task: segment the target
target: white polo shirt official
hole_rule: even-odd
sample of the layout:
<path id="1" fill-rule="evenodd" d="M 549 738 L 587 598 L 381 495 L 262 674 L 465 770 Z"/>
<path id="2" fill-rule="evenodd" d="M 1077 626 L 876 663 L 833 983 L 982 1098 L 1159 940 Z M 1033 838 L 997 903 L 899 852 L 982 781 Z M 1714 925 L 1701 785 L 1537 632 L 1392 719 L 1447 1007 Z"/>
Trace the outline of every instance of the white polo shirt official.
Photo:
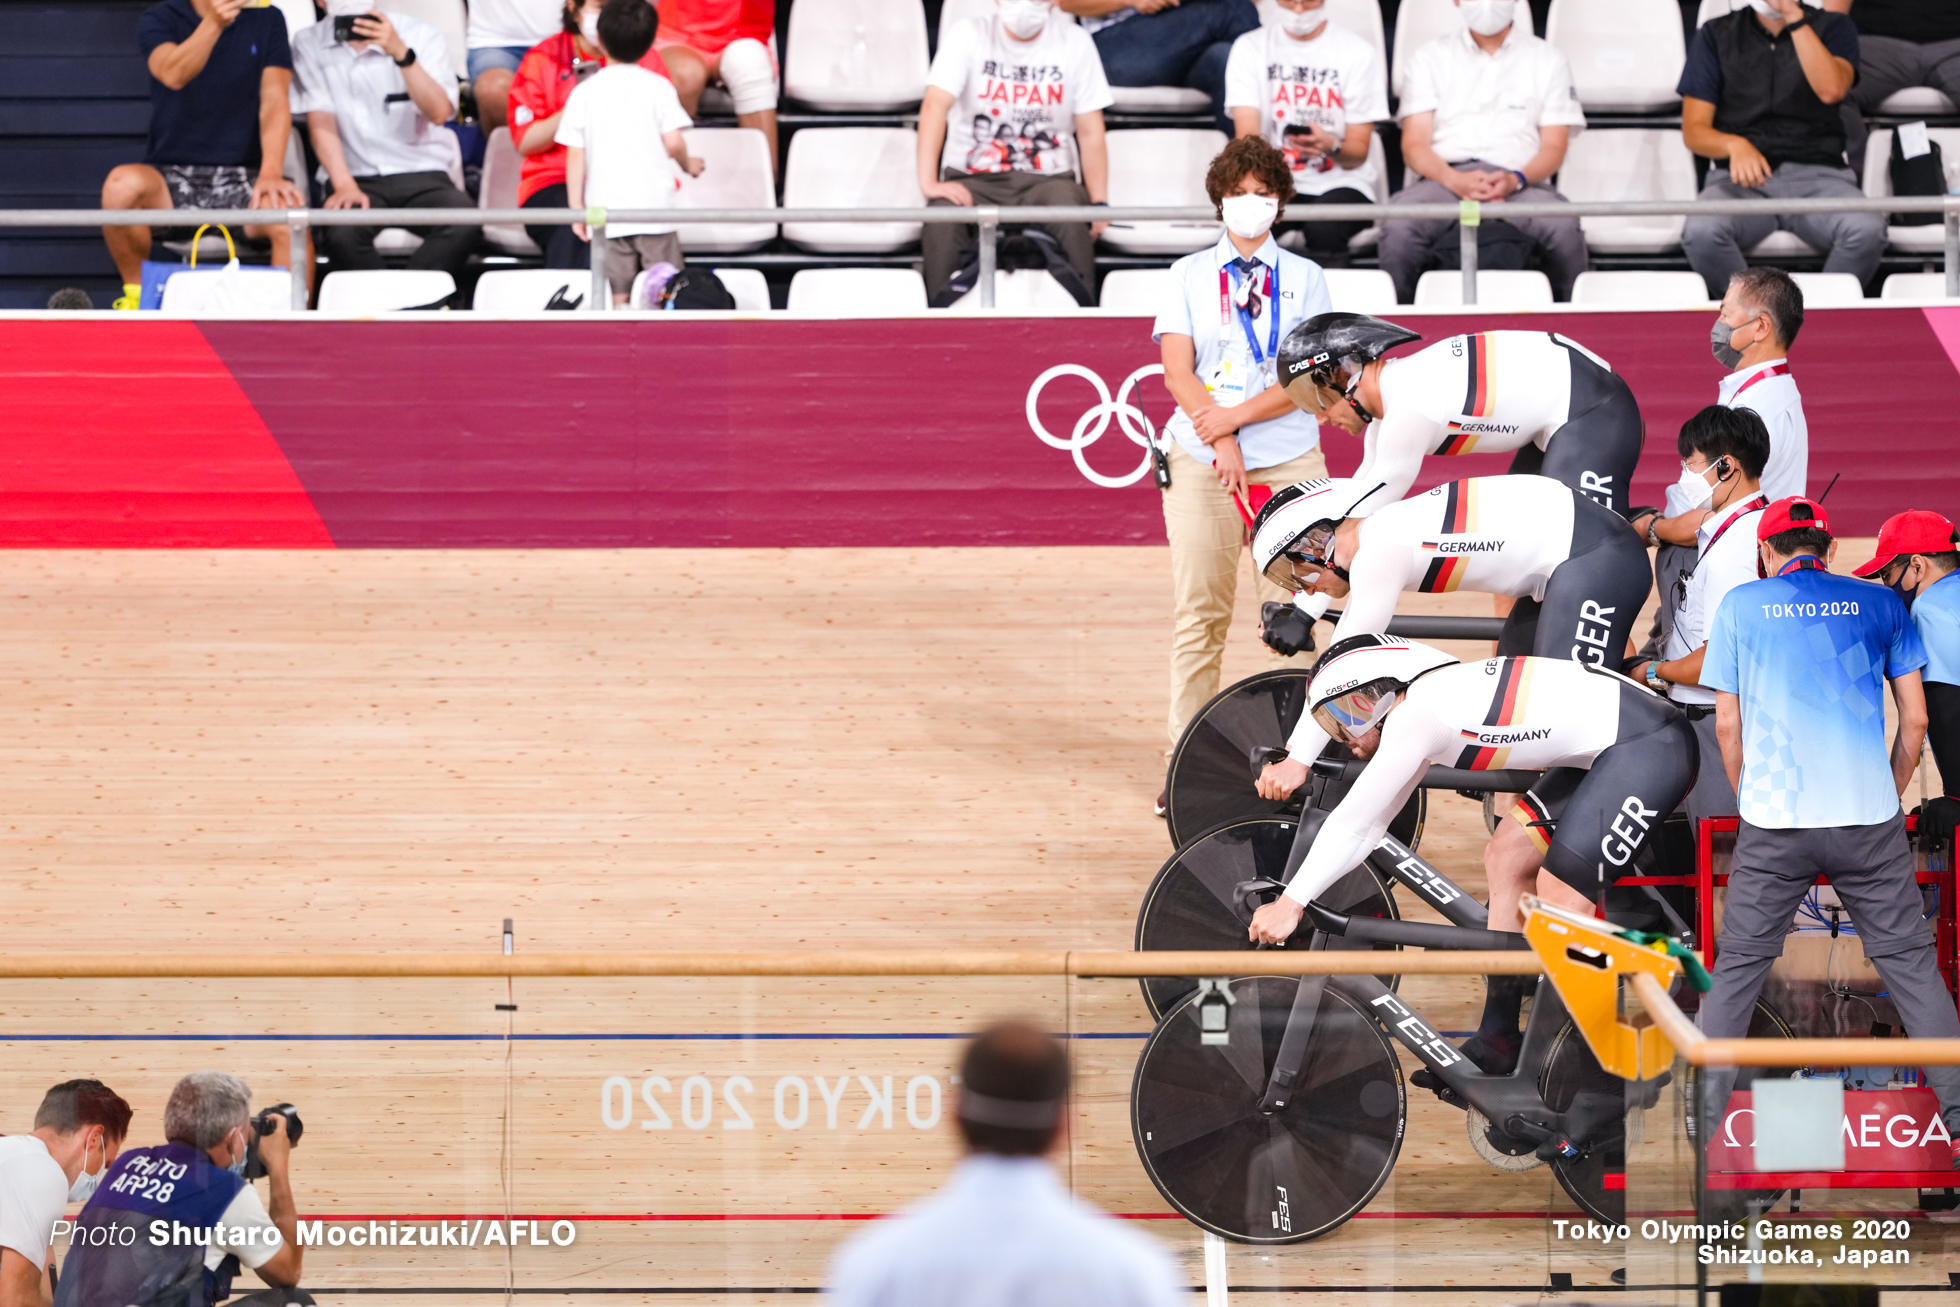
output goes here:
<path id="1" fill-rule="evenodd" d="M 1759 494 L 1712 514 L 1697 531 L 1698 559 L 1693 571 L 1682 578 L 1686 594 L 1680 597 L 1676 619 L 1663 650 L 1662 659 L 1670 661 L 1686 657 L 1707 642 L 1715 614 L 1723 598 L 1736 587 L 1757 580 L 1757 525 L 1767 501 Z M 1674 684 L 1668 694 L 1675 703 L 1687 705 L 1713 705 L 1716 693 L 1699 685 Z"/>
<path id="2" fill-rule="evenodd" d="M 1575 94 L 1569 62 L 1557 48 L 1530 33 L 1528 12 L 1521 6 L 1522 21 L 1512 24 L 1496 54 L 1485 54 L 1466 28 L 1423 45 L 1413 55 L 1398 110 L 1398 122 L 1418 113 L 1435 112 L 1431 148 L 1450 164 L 1478 159 L 1518 171 L 1538 153 L 1542 127 L 1563 126 L 1582 131 L 1587 122 Z"/>
<path id="3" fill-rule="evenodd" d="M 70 1184 L 60 1164 L 53 1160 L 44 1142 L 34 1134 L 0 1137 L 0 1248 L 11 1248 L 36 1268 L 47 1266 L 54 1225 L 65 1213 Z"/>
<path id="4" fill-rule="evenodd" d="M 1762 490 L 1771 502 L 1806 493 L 1808 450 L 1807 424 L 1799 391 L 1786 359 L 1775 359 L 1730 374 L 1719 383 L 1719 403 L 1725 407 L 1753 409 L 1762 419 L 1770 436 L 1770 454 L 1761 479 Z"/>
<path id="5" fill-rule="evenodd" d="M 1242 328 L 1235 311 L 1221 320 L 1220 274 L 1240 256 L 1228 233 L 1213 247 L 1185 256 L 1172 264 L 1167 298 L 1153 326 L 1153 343 L 1169 332 L 1193 338 L 1197 375 L 1201 381 L 1212 375 L 1230 344 L 1236 349 Z M 1273 271 L 1278 318 L 1277 340 L 1283 342 L 1289 332 L 1307 319 L 1333 309 L 1321 268 L 1313 261 L 1281 249 L 1269 234 L 1253 257 Z M 1278 418 L 1247 424 L 1236 435 L 1248 470 L 1276 466 L 1299 457 L 1316 447 L 1320 438 L 1317 420 L 1292 406 Z M 1198 438 L 1189 417 L 1179 407 L 1165 428 L 1192 457 L 1210 466 L 1214 461 L 1213 451 Z M 1262 351 L 1274 337 L 1270 325 L 1262 318 L 1254 331 Z M 1277 373 L 1269 357 L 1269 371 Z"/>
<path id="6" fill-rule="evenodd" d="M 350 173 L 357 178 L 446 171 L 459 152 L 455 137 L 444 126 L 429 121 L 408 97 L 403 72 L 378 44 L 368 44 L 357 51 L 352 43 L 334 41 L 332 21 L 320 21 L 292 38 L 293 74 L 290 102 L 295 117 L 317 111 L 334 113 Z M 383 10 L 424 69 L 447 94 L 453 112 L 459 101 L 458 81 L 443 38 L 434 27 L 411 16 Z"/>

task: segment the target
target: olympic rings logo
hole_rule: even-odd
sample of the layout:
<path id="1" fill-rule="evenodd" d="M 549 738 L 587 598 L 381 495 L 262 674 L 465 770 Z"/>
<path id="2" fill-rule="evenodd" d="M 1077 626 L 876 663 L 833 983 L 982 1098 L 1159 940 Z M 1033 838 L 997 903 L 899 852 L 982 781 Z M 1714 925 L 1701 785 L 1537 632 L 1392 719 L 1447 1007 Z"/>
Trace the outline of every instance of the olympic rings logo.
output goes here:
<path id="1" fill-rule="evenodd" d="M 1034 434 L 1048 446 L 1069 451 L 1079 471 L 1092 483 L 1107 488 L 1122 488 L 1133 484 L 1151 472 L 1153 445 L 1148 419 L 1139 406 L 1131 403 L 1132 394 L 1144 379 L 1164 374 L 1162 364 L 1141 367 L 1127 376 L 1113 398 L 1101 377 L 1094 371 L 1076 364 L 1060 364 L 1046 370 L 1032 383 L 1026 399 L 1026 417 Z M 1076 376 L 1091 384 L 1099 402 L 1083 412 L 1068 438 L 1058 437 L 1046 429 L 1038 415 L 1038 401 L 1047 383 L 1061 376 Z M 1088 463 L 1084 452 L 1105 434 L 1113 418 L 1125 435 L 1144 451 L 1140 465 L 1128 474 L 1112 476 L 1099 472 Z"/>

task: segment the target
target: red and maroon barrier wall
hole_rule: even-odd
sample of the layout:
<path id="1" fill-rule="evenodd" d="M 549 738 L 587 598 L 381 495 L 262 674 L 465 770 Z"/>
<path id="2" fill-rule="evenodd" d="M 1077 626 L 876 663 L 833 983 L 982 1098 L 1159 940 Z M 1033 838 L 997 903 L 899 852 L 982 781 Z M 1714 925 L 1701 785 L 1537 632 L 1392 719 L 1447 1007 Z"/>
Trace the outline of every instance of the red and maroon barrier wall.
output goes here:
<path id="1" fill-rule="evenodd" d="M 1042 443 L 1028 424 L 1029 393 L 1042 374 L 1063 363 L 1094 373 L 1112 395 L 1133 372 L 1158 361 L 1145 320 L 1061 317 L 1030 319 L 468 321 L 217 321 L 23 318 L 0 321 L 0 547 L 414 547 L 753 546 L 1156 543 L 1164 532 L 1149 478 L 1115 489 L 1091 483 L 1068 450 Z M 1810 421 L 1812 494 L 1843 474 L 1828 503 L 1841 534 L 1871 534 L 1889 512 L 1916 505 L 1960 515 L 1960 309 L 1877 308 L 1813 312 L 1792 355 Z M 1653 504 L 1678 473 L 1672 440 L 1682 420 L 1713 398 L 1721 371 L 1708 354 L 1709 312 L 1409 316 L 1427 338 L 1500 326 L 1563 331 L 1610 360 L 1638 395 L 1650 433 L 1633 499 Z M 1080 374 L 1059 374 L 1042 386 L 1034 409 L 1049 432 L 1066 439 L 1100 395 Z M 1114 425 L 1082 457 L 1109 477 L 1136 470 L 1142 452 Z M 1503 470 L 1506 455 L 1428 460 L 1423 483 Z M 1357 462 L 1360 442 L 1328 430 L 1329 462 L 1338 473 Z M 1142 382 L 1145 407 L 1160 423 L 1170 407 L 1159 379 Z"/>

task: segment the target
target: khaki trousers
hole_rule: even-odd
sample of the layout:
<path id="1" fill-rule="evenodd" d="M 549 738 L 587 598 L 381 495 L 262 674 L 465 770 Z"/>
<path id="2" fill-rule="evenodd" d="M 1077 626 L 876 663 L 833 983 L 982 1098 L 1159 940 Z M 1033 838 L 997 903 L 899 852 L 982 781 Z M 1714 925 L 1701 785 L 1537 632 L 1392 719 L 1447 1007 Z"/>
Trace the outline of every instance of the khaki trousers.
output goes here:
<path id="1" fill-rule="evenodd" d="M 1192 716 L 1219 690 L 1223 649 L 1232 617 L 1241 563 L 1249 533 L 1232 496 L 1221 486 L 1213 470 L 1172 441 L 1170 450 L 1171 486 L 1162 496 L 1170 552 L 1174 598 L 1174 623 L 1171 647 L 1168 734 L 1174 747 Z M 1277 487 L 1328 474 L 1319 448 L 1289 462 L 1248 472 L 1249 482 Z M 1260 575 L 1255 578 L 1260 601 L 1290 601 L 1292 596 Z M 1310 666 L 1317 655 L 1304 652 L 1289 659 L 1267 650 L 1270 666 Z"/>

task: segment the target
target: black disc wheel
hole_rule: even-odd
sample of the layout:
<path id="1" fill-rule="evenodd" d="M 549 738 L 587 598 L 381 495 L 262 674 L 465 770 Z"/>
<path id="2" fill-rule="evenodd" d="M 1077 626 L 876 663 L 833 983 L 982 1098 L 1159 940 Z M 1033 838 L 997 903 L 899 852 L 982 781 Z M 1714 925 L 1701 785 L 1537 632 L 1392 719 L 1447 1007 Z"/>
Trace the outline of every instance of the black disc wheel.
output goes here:
<path id="1" fill-rule="evenodd" d="M 1282 880 L 1298 824 L 1283 817 L 1241 819 L 1213 830 L 1184 846 L 1166 862 L 1149 887 L 1138 915 L 1135 946 L 1138 951 L 1189 950 L 1246 950 L 1248 969 L 1257 969 L 1257 951 L 1246 936 L 1252 912 L 1236 899 L 1235 886 L 1254 879 Z M 1393 893 L 1365 863 L 1322 893 L 1318 901 L 1347 915 L 1398 919 Z M 1155 977 L 1139 981 L 1152 1017 L 1159 1017 L 1198 986 L 1189 977 Z M 1305 918 L 1287 946 L 1306 949 L 1314 933 Z M 1330 937 L 1325 946 L 1331 949 L 1377 948 L 1392 951 L 1393 945 L 1367 945 Z M 1391 987 L 1398 977 L 1382 977 Z"/>
<path id="2" fill-rule="evenodd" d="M 1602 1095 L 1621 1105 L 1609 1128 L 1593 1139 L 1578 1158 L 1554 1157 L 1551 1166 L 1560 1185 L 1587 1216 L 1614 1227 L 1625 1221 L 1625 1136 L 1623 1112 L 1628 1083 L 1602 1068 L 1575 1024 L 1568 1021 L 1556 1036 L 1540 1077 L 1539 1091 L 1549 1108 L 1561 1114 L 1571 1110 L 1581 1094 Z"/>
<path id="3" fill-rule="evenodd" d="M 1283 749 L 1305 708 L 1308 673 L 1301 669 L 1283 668 L 1257 674 L 1220 692 L 1195 714 L 1173 752 L 1166 777 L 1166 827 L 1174 846 L 1180 847 L 1199 835 L 1232 821 L 1265 816 L 1298 817 L 1306 800 L 1331 782 L 1316 776 L 1284 803 L 1260 798 L 1253 787 L 1268 749 Z M 1388 828 L 1390 833 L 1412 849 L 1418 848 L 1426 812 L 1426 792 L 1418 789 Z M 1328 752 L 1347 756 L 1343 747 L 1333 744 Z"/>
<path id="4" fill-rule="evenodd" d="M 1401 1068 L 1387 1037 L 1354 1000 L 1331 986 L 1324 988 L 1296 1087 L 1285 1107 L 1269 1116 L 1259 1109 L 1300 982 L 1296 977 L 1251 976 L 1229 981 L 1228 1043 L 1203 1044 L 1193 994 L 1168 1012 L 1143 1049 L 1132 1086 L 1132 1127 L 1142 1165 L 1167 1203 L 1199 1227 L 1243 1244 L 1286 1244 L 1311 1239 L 1337 1228 L 1366 1206 L 1387 1179 L 1396 1159 L 1407 1113 Z"/>

